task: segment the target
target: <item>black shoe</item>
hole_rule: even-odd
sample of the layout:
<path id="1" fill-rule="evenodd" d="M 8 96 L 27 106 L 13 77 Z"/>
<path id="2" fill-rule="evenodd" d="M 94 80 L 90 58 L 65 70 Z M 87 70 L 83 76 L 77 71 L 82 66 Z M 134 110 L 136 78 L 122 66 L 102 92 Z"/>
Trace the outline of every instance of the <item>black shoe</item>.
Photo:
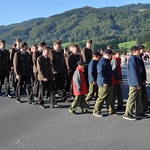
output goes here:
<path id="1" fill-rule="evenodd" d="M 125 110 L 125 107 L 123 106 L 117 106 L 117 109 L 115 110 Z"/>
<path id="2" fill-rule="evenodd" d="M 61 101 L 64 102 L 67 100 L 67 97 L 61 97 Z"/>
<path id="3" fill-rule="evenodd" d="M 36 102 L 29 102 L 29 104 L 37 105 L 36 104 L 38 103 Z"/>
<path id="4" fill-rule="evenodd" d="M 69 113 L 76 115 L 78 114 L 74 109 L 72 112 L 69 108 Z"/>
<path id="5" fill-rule="evenodd" d="M 137 118 L 131 115 L 128 115 L 124 114 L 123 117 L 124 119 L 129 120 L 135 121 Z"/>
<path id="6" fill-rule="evenodd" d="M 111 113 L 108 113 L 109 116 L 118 116 L 119 114 L 115 112 Z"/>
<path id="7" fill-rule="evenodd" d="M 69 100 L 65 100 L 65 103 L 69 103 Z"/>
<path id="8" fill-rule="evenodd" d="M 149 108 L 145 108 L 144 111 L 145 113 L 149 113 L 150 111 L 150 109 Z"/>
<path id="9" fill-rule="evenodd" d="M 77 115 L 78 113 L 76 111 L 72 111 L 72 115 L 73 114 Z"/>
<path id="10" fill-rule="evenodd" d="M 54 105 L 50 105 L 50 108 L 57 108 L 61 105 L 55 104 Z"/>
<path id="11" fill-rule="evenodd" d="M 148 118 L 148 115 L 147 115 L 143 113 L 138 113 L 140 114 L 135 114 L 135 117 L 138 118 Z"/>
<path id="12" fill-rule="evenodd" d="M 70 98 L 75 97 L 74 94 L 70 94 L 69 97 Z"/>
<path id="13" fill-rule="evenodd" d="M 45 108 L 44 104 L 38 106 L 42 108 L 44 109 Z"/>
<path id="14" fill-rule="evenodd" d="M 103 115 L 102 114 L 93 112 L 92 114 L 96 117 L 103 117 Z"/>
<path id="15" fill-rule="evenodd" d="M 35 102 L 32 102 L 33 105 L 37 105 L 39 103 Z"/>
<path id="16" fill-rule="evenodd" d="M 21 103 L 21 102 L 20 98 L 17 98 L 16 101 L 17 103 Z"/>
<path id="17" fill-rule="evenodd" d="M 88 110 L 85 110 L 81 112 L 84 114 L 92 114 L 92 112 Z"/>
<path id="18" fill-rule="evenodd" d="M 93 109 L 93 108 L 88 105 L 88 109 Z"/>
<path id="19" fill-rule="evenodd" d="M 9 94 L 5 96 L 9 97 L 7 98 L 13 98 L 13 96 Z"/>

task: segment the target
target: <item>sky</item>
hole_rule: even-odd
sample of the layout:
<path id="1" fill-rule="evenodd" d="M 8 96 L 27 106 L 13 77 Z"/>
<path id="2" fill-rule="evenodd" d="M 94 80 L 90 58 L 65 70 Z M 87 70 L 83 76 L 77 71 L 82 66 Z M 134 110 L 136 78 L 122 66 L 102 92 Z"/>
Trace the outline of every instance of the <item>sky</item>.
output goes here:
<path id="1" fill-rule="evenodd" d="M 36 18 L 43 17 L 45 17 L 46 18 L 56 14 L 59 14 L 72 9 L 79 8 L 86 6 L 90 6 L 95 8 L 99 8 L 113 6 L 117 7 L 119 6 L 128 5 L 126 4 L 150 3 L 150 0 L 105 0 L 41 0 L 0 0 L 1 2 L 0 10 L 1 14 L 0 21 L 0 25 L 7 25 L 15 23 L 21 23 L 21 22 Z"/>

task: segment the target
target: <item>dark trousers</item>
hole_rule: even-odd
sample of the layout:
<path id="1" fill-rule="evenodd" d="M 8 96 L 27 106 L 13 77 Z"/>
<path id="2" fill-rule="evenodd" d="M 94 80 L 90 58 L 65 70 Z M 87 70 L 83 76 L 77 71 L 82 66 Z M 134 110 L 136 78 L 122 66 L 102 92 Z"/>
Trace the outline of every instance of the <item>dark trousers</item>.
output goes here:
<path id="1" fill-rule="evenodd" d="M 72 81 L 73 76 L 73 72 L 70 72 L 69 74 L 70 82 L 71 80 L 70 84 L 70 88 L 69 93 L 70 91 L 70 96 L 71 96 L 75 95 L 73 93 L 73 79 Z"/>
<path id="2" fill-rule="evenodd" d="M 113 109 L 115 104 L 115 102 L 117 97 L 118 102 L 118 106 L 122 106 L 123 105 L 123 101 L 122 94 L 121 85 L 119 84 L 115 84 L 117 85 L 112 85 L 111 87 L 112 89 L 111 90 L 112 96 L 111 101 Z"/>
<path id="3" fill-rule="evenodd" d="M 148 105 L 149 105 L 147 92 L 146 87 L 144 84 L 142 87 L 142 100 L 143 108 L 144 110 L 148 109 Z"/>
<path id="4" fill-rule="evenodd" d="M 58 73 L 56 74 L 55 75 L 55 88 L 57 91 L 58 87 L 60 90 L 64 89 L 65 83 L 65 73 Z"/>
<path id="5" fill-rule="evenodd" d="M 53 92 L 55 88 L 54 87 L 54 82 L 52 81 L 43 82 L 45 81 L 39 81 L 39 97 L 38 95 L 39 101 L 39 105 L 44 105 L 44 100 L 43 99 L 45 90 L 47 90 L 47 92 L 48 90 L 50 97 Z"/>
<path id="6" fill-rule="evenodd" d="M 17 82 L 16 78 L 16 74 L 13 72 L 11 72 L 11 77 L 12 87 L 13 85 L 15 92 L 16 90 Z"/>
<path id="7" fill-rule="evenodd" d="M 61 94 L 61 98 L 65 98 L 64 97 L 66 98 L 66 94 L 65 83 L 65 73 L 58 73 L 56 74 L 55 75 L 55 90 L 56 92 L 59 88 Z"/>
<path id="8" fill-rule="evenodd" d="M 39 87 L 38 74 L 39 73 L 34 73 L 34 78 L 33 91 L 33 95 L 37 97 L 38 97 Z"/>
<path id="9" fill-rule="evenodd" d="M 85 76 L 87 87 L 89 88 L 88 75 L 88 67 L 85 67 L 84 71 L 85 69 Z"/>
<path id="10" fill-rule="evenodd" d="M 6 95 L 10 95 L 10 89 L 9 76 L 9 71 L 0 71 L 0 93 L 1 91 L 2 86 L 4 83 L 6 91 Z"/>
<path id="11" fill-rule="evenodd" d="M 71 82 L 70 73 L 69 75 L 68 70 L 65 75 L 66 80 L 66 84 L 65 89 L 66 87 L 66 92 L 70 92 L 70 86 Z"/>
<path id="12" fill-rule="evenodd" d="M 18 82 L 17 81 L 16 94 L 16 98 L 19 99 L 20 99 L 20 93 L 22 85 L 24 84 L 27 95 L 28 99 L 29 98 L 28 102 L 33 102 L 33 94 L 31 86 L 31 76 L 21 76 L 19 80 L 17 80 Z"/>
<path id="13" fill-rule="evenodd" d="M 75 95 L 73 93 L 73 80 L 71 78 L 70 90 L 70 96 L 71 96 Z"/>
<path id="14" fill-rule="evenodd" d="M 33 72 L 31 72 L 31 85 L 33 86 L 35 80 L 35 76 Z"/>

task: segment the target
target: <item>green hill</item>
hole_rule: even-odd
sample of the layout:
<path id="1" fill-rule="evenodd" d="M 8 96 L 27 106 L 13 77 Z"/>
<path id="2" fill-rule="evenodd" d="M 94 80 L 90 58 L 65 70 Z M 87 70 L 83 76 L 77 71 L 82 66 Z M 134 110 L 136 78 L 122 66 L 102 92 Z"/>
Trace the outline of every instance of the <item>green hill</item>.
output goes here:
<path id="1" fill-rule="evenodd" d="M 42 41 L 44 41 L 51 46 L 55 40 L 60 39 L 65 43 L 79 42 L 82 46 L 84 41 L 90 38 L 93 39 L 93 43 L 97 44 L 101 47 L 105 47 L 107 45 L 112 45 L 117 48 L 118 43 L 129 41 L 137 41 L 138 43 L 145 42 L 149 39 L 150 33 L 149 28 L 150 30 L 150 4 L 144 4 L 138 3 L 140 4 L 134 4 L 117 7 L 93 8 L 87 6 L 82 8 L 70 10 L 63 13 L 51 16 L 48 18 L 37 18 L 27 21 L 20 23 L 13 24 L 6 26 L 0 26 L 0 39 L 3 39 L 7 41 L 7 45 L 10 46 L 12 45 L 16 38 L 20 38 L 23 40 L 28 42 L 28 45 Z M 145 38 L 145 34 L 148 34 L 148 38 Z M 141 39 L 141 35 L 144 37 Z"/>
<path id="2" fill-rule="evenodd" d="M 132 46 L 136 45 L 136 41 L 130 41 L 126 42 L 120 43 L 118 45 L 119 49 L 123 48 L 121 47 L 126 48 L 129 50 Z"/>

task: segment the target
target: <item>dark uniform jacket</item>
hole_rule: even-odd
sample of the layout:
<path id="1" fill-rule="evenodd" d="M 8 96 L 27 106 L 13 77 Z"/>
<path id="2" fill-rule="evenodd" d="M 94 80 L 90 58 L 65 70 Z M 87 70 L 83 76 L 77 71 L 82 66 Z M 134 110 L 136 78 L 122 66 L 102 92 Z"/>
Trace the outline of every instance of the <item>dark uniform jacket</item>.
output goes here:
<path id="1" fill-rule="evenodd" d="M 87 48 L 86 46 L 84 49 L 83 47 L 82 53 L 82 57 L 83 61 L 87 64 L 89 64 L 92 58 L 92 50 Z"/>
<path id="2" fill-rule="evenodd" d="M 57 73 L 65 73 L 65 69 L 66 71 L 65 67 L 66 69 L 65 62 L 64 56 L 62 52 L 58 52 L 54 50 L 52 50 L 53 60 L 52 61 L 54 68 L 55 71 L 57 71 Z"/>
<path id="3" fill-rule="evenodd" d="M 103 57 L 102 57 L 98 63 L 97 64 L 97 74 L 98 72 L 97 77 L 97 85 L 99 86 L 103 86 L 104 84 L 108 84 L 108 86 L 111 86 L 112 84 L 112 67 L 110 63 L 110 60 Z"/>
<path id="4" fill-rule="evenodd" d="M 53 79 L 53 75 L 50 62 L 50 59 L 47 55 L 47 59 L 44 55 L 42 55 L 38 57 L 37 62 L 38 77 L 38 80 L 42 81 L 44 78 L 48 78 L 47 79 L 52 81 Z"/>
<path id="5" fill-rule="evenodd" d="M 90 84 L 91 84 L 97 80 L 97 65 L 98 61 L 92 59 L 89 64 L 88 67 L 88 80 Z"/>
<path id="6" fill-rule="evenodd" d="M 77 63 L 80 59 L 80 56 L 77 54 L 73 54 L 72 52 L 69 56 L 68 63 L 70 69 L 72 73 L 74 73 L 77 67 Z"/>
<path id="7" fill-rule="evenodd" d="M 0 48 L 0 71 L 10 71 L 10 55 L 8 50 L 4 49 L 3 52 Z"/>
<path id="8" fill-rule="evenodd" d="M 37 69 L 37 58 L 42 55 L 42 52 L 39 50 L 35 51 L 37 52 L 33 52 L 32 56 L 33 66 L 33 73 L 37 73 L 38 72 Z"/>
<path id="9" fill-rule="evenodd" d="M 147 79 L 146 71 L 144 62 L 142 58 L 143 54 L 139 54 L 141 55 L 139 56 L 141 61 L 142 68 L 141 73 L 142 71 L 142 82 L 145 82 Z"/>
<path id="10" fill-rule="evenodd" d="M 19 52 L 15 53 L 13 63 L 14 67 L 14 71 L 16 75 L 21 75 L 26 76 L 31 75 L 31 68 L 32 64 L 31 55 L 27 52 L 26 51 L 24 55 L 22 51 L 17 51 Z"/>
<path id="11" fill-rule="evenodd" d="M 131 86 L 141 87 L 142 85 L 142 69 L 141 58 L 139 56 L 131 55 L 129 59 L 127 69 L 127 73 L 128 85 Z"/>
<path id="12" fill-rule="evenodd" d="M 9 53 L 10 51 L 10 57 L 11 67 L 13 67 L 13 63 L 14 55 L 17 51 L 18 53 L 18 49 L 17 49 L 11 48 L 13 49 L 10 49 Z"/>

